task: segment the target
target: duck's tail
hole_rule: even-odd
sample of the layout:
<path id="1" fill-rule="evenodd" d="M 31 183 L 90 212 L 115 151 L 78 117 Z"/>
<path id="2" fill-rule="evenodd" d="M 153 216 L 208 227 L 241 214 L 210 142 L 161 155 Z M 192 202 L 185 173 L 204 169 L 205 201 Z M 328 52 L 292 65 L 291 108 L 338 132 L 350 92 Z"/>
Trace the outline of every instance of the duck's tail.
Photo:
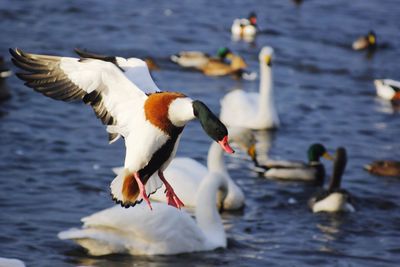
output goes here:
<path id="1" fill-rule="evenodd" d="M 178 63 L 179 59 L 180 59 L 179 55 L 174 55 L 176 54 L 170 56 L 170 60 L 173 62 Z"/>
<path id="2" fill-rule="evenodd" d="M 110 185 L 111 193 L 113 200 L 117 203 L 126 208 L 134 206 L 144 200 L 140 194 L 140 190 L 134 175 L 135 174 L 131 172 L 126 168 L 114 168 L 113 170 L 117 175 Z M 155 174 L 150 177 L 146 182 L 141 176 L 141 180 L 145 186 L 146 193 L 148 197 L 155 192 L 162 186 L 162 182 L 159 177 Z"/>

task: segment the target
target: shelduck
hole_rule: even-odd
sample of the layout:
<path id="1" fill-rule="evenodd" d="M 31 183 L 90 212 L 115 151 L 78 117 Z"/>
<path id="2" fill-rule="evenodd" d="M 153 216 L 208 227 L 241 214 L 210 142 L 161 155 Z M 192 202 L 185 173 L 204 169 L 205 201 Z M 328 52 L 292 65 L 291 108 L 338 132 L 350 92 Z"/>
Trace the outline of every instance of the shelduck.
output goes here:
<path id="1" fill-rule="evenodd" d="M 277 112 L 275 108 L 273 91 L 272 68 L 273 49 L 269 46 L 262 48 L 259 54 L 260 70 L 261 75 L 260 79 L 259 92 L 247 92 L 243 90 L 235 90 L 225 95 L 221 101 L 221 109 L 220 118 L 226 125 L 236 127 L 243 127 L 258 130 L 278 128 L 280 124 Z"/>
<path id="2" fill-rule="evenodd" d="M 377 95 L 381 98 L 387 100 L 395 102 L 400 101 L 400 81 L 396 81 L 391 79 L 376 79 L 375 78 L 374 83 L 376 90 Z"/>
<path id="3" fill-rule="evenodd" d="M 367 165 L 365 167 L 366 170 L 375 175 L 382 176 L 400 177 L 400 161 L 386 160 L 377 160 L 379 161 L 374 161 Z"/>
<path id="4" fill-rule="evenodd" d="M 251 38 L 253 39 L 257 32 L 257 17 L 255 13 L 256 12 L 251 12 L 248 17 L 248 18 L 235 19 L 231 27 L 231 32 L 234 37 L 243 38 L 243 39 L 247 38 Z"/>
<path id="5" fill-rule="evenodd" d="M 257 171 L 261 173 L 264 177 L 276 179 L 293 181 L 295 180 L 299 181 L 312 182 L 318 185 L 322 185 L 325 177 L 325 169 L 324 165 L 320 161 L 321 157 L 324 157 L 325 159 L 332 160 L 333 158 L 327 151 L 324 145 L 317 143 L 311 145 L 308 149 L 308 164 L 302 164 L 298 162 L 282 161 L 282 165 L 278 160 L 274 164 L 268 165 L 258 165 Z"/>
<path id="6" fill-rule="evenodd" d="M 328 190 L 323 190 L 316 193 L 309 201 L 309 205 L 311 209 L 314 213 L 321 212 L 354 212 L 355 209 L 351 202 L 351 198 L 349 193 L 345 190 L 341 188 L 341 182 L 343 173 L 344 173 L 347 162 L 347 154 L 345 148 L 339 147 L 336 151 L 332 177 L 329 185 Z"/>
<path id="7" fill-rule="evenodd" d="M 183 204 L 165 178 L 163 173 L 169 163 L 175 155 L 182 131 L 187 122 L 197 118 L 207 134 L 221 145 L 226 152 L 234 153 L 228 143 L 228 132 L 226 128 L 203 102 L 194 100 L 179 92 L 161 92 L 151 78 L 149 71 L 145 62 L 136 58 L 109 57 L 104 59 L 60 57 L 25 53 L 19 49 L 10 49 L 14 64 L 27 72 L 16 74 L 20 79 L 25 81 L 25 85 L 51 98 L 66 101 L 81 100 L 85 103 L 91 105 L 96 115 L 107 127 L 110 143 L 114 142 L 121 136 L 125 139 L 126 151 L 124 169 L 111 183 L 111 193 L 115 201 L 125 207 L 133 206 L 144 199 L 150 208 L 152 208 L 148 195 L 153 193 L 164 183 L 167 189 L 166 194 L 170 205 L 180 208 Z"/>
<path id="8" fill-rule="evenodd" d="M 369 31 L 367 35 L 359 37 L 358 39 L 353 42 L 352 46 L 353 50 L 362 50 L 367 49 L 371 51 L 376 49 L 377 47 L 377 38 L 375 33 L 373 32 L 375 31 Z"/>
<path id="9" fill-rule="evenodd" d="M 210 173 L 201 180 L 198 190 L 195 213 L 195 221 L 185 210 L 180 211 L 163 203 L 153 203 L 153 207 L 156 212 L 152 212 L 142 204 L 138 205 L 135 209 L 124 209 L 118 206 L 100 211 L 82 219 L 84 226 L 80 229 L 72 229 L 61 232 L 57 235 L 61 239 L 71 239 L 88 250 L 89 254 L 98 256 L 116 253 L 126 253 L 134 255 L 168 255 L 213 250 L 217 248 L 226 248 L 227 244 L 226 233 L 216 206 L 217 192 L 222 192 L 221 201 L 223 201 L 228 185 L 224 175 Z"/>

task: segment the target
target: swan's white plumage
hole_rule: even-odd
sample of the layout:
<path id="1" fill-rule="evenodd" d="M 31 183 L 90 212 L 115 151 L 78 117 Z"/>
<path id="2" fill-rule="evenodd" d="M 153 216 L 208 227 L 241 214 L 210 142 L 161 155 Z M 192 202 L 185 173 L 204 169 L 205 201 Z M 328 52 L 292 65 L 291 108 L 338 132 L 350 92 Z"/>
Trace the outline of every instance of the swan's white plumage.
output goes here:
<path id="1" fill-rule="evenodd" d="M 125 209 L 118 206 L 103 210 L 82 219 L 84 224 L 82 229 L 72 229 L 58 233 L 59 239 L 72 239 L 87 249 L 91 255 L 103 255 L 115 253 L 128 253 L 134 255 L 177 254 L 198 251 L 212 250 L 219 247 L 226 247 L 226 236 L 223 225 L 215 204 L 217 191 L 222 187 L 227 187 L 225 177 L 218 175 L 205 176 L 199 187 L 200 194 L 197 199 L 198 204 L 196 210 L 196 222 L 188 213 L 162 203 L 153 203 L 153 211 L 149 210 L 146 205 L 140 204 L 134 209 Z"/>
<path id="2" fill-rule="evenodd" d="M 0 257 L 0 267 L 24 267 L 26 266 L 23 261 L 17 259 L 7 258 Z"/>
<path id="3" fill-rule="evenodd" d="M 273 93 L 272 68 L 265 61 L 266 57 L 272 58 L 273 54 L 273 49 L 270 47 L 264 47 L 260 52 L 259 56 L 261 77 L 260 78 L 260 87 L 258 93 L 250 92 L 246 92 L 242 90 L 235 90 L 225 95 L 221 102 L 221 112 L 220 117 L 222 122 L 229 126 L 244 127 L 258 130 L 279 127 L 280 122 L 275 107 Z"/>

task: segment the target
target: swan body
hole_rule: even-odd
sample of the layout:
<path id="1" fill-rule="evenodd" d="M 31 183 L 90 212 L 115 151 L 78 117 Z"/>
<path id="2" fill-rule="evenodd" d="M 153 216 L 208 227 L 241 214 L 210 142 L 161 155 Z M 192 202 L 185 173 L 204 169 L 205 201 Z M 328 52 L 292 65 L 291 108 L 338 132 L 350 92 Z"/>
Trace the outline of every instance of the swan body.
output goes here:
<path id="1" fill-rule="evenodd" d="M 376 90 L 377 95 L 381 98 L 386 100 L 393 101 L 400 101 L 400 81 L 397 81 L 389 79 L 378 79 L 374 80 L 374 83 Z"/>
<path id="2" fill-rule="evenodd" d="M 347 161 L 347 155 L 346 151 L 343 147 L 339 147 L 336 152 L 336 154 L 333 171 L 333 172 L 328 190 L 323 190 L 316 193 L 309 201 L 309 205 L 311 209 L 314 213 L 321 212 L 327 212 L 331 213 L 338 212 L 354 212 L 355 209 L 351 202 L 350 195 L 346 190 L 340 188 L 341 181 L 345 168 Z"/>
<path id="3" fill-rule="evenodd" d="M 85 103 L 91 105 L 97 115 L 108 128 L 110 142 L 113 142 L 123 135 L 126 147 L 124 171 L 113 180 L 110 187 L 113 198 L 116 202 L 126 207 L 133 206 L 144 199 L 151 209 L 151 204 L 148 198 L 148 193 L 153 193 L 165 182 L 169 204 L 179 208 L 183 205 L 165 179 L 163 172 L 175 155 L 184 126 L 191 120 L 198 118 L 207 134 L 222 145 L 226 151 L 233 152 L 228 144 L 226 128 L 202 102 L 193 100 L 181 93 L 175 92 L 161 92 L 155 84 L 151 77 L 146 63 L 140 59 L 93 55 L 88 57 L 77 58 L 30 54 L 17 49 L 10 49 L 14 64 L 28 72 L 16 74 L 20 79 L 24 80 L 26 85 L 47 96 L 55 99 L 64 101 L 81 100 Z"/>
<path id="4" fill-rule="evenodd" d="M 217 248 L 226 248 L 227 242 L 224 228 L 216 207 L 217 191 L 227 187 L 226 179 L 217 173 L 204 177 L 199 186 L 195 213 L 196 221 L 187 213 L 162 203 L 153 203 L 153 209 L 157 212 L 152 212 L 141 203 L 134 209 L 126 209 L 116 206 L 100 211 L 82 219 L 84 226 L 80 229 L 72 229 L 61 232 L 57 235 L 61 239 L 71 239 L 87 249 L 90 254 L 95 256 L 117 253 L 126 253 L 134 255 L 168 255 L 201 251 L 213 250 Z"/>
<path id="5" fill-rule="evenodd" d="M 271 62 L 273 54 L 273 49 L 270 47 L 264 47 L 259 54 L 260 70 L 261 75 L 259 93 L 250 92 L 246 92 L 242 90 L 235 90 L 225 95 L 221 101 L 221 111 L 220 118 L 227 126 L 244 127 L 258 130 L 267 129 L 278 128 L 280 124 L 277 112 L 275 108 L 273 93 L 273 87 Z"/>

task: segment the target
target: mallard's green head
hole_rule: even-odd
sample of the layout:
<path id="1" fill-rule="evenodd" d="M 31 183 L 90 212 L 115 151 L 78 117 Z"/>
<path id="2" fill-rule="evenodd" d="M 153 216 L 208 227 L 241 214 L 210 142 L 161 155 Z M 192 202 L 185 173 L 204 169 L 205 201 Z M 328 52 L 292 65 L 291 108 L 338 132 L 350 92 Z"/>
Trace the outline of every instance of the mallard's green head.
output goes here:
<path id="1" fill-rule="evenodd" d="M 309 162 L 319 162 L 320 158 L 323 157 L 329 160 L 333 160 L 333 157 L 328 153 L 326 149 L 323 145 L 319 143 L 315 143 L 310 146 L 308 150 L 308 158 Z"/>
<path id="2" fill-rule="evenodd" d="M 218 49 L 217 52 L 217 57 L 221 59 L 224 59 L 227 55 L 233 53 L 226 47 L 222 47 Z"/>

